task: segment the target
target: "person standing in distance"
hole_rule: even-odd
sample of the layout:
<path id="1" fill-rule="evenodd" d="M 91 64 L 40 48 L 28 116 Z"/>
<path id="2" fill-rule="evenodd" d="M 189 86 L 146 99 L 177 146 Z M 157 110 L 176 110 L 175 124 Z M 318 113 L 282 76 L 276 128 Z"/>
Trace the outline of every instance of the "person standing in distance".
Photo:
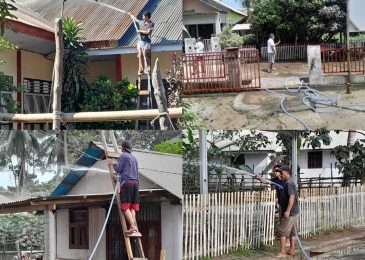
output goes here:
<path id="1" fill-rule="evenodd" d="M 276 45 L 277 45 L 281 42 L 274 43 L 274 39 L 275 37 L 273 33 L 270 33 L 269 39 L 268 39 L 267 43 L 268 61 L 269 65 L 268 72 L 271 73 L 272 73 L 273 69 L 273 64 L 275 63 L 276 49 Z"/>

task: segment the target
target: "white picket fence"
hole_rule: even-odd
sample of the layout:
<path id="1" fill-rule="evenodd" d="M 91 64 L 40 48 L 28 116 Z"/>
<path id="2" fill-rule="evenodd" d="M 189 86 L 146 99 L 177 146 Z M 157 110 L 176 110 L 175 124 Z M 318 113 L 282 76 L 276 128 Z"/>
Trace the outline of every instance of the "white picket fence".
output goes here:
<path id="1" fill-rule="evenodd" d="M 258 248 L 262 244 L 272 245 L 275 238 L 274 233 L 275 210 L 276 198 L 275 191 L 246 191 L 248 192 L 214 193 L 203 195 L 184 195 L 183 200 L 183 220 L 184 226 L 183 249 L 183 259 L 199 259 L 203 257 L 214 257 L 226 254 L 231 250 L 242 246 Z M 300 213 L 297 228 L 301 236 L 305 238 L 312 236 L 318 231 L 340 229 L 352 225 L 365 224 L 365 187 L 359 187 L 344 188 L 340 187 L 321 189 L 315 188 L 301 190 L 299 201 Z"/>
<path id="2" fill-rule="evenodd" d="M 365 186 L 355 186 L 353 187 L 340 187 L 316 189 L 305 189 L 301 191 L 301 195 L 299 199 L 300 213 L 298 224 L 298 229 L 302 237 L 306 238 L 314 234 L 318 231 L 336 229 L 341 229 L 351 225 L 365 224 Z"/>
<path id="3" fill-rule="evenodd" d="M 307 45 L 289 45 L 281 44 L 277 46 L 276 47 L 276 60 L 279 61 L 302 60 L 306 60 L 307 58 Z M 268 57 L 267 47 L 261 47 L 261 58 L 265 61 Z"/>
<path id="4" fill-rule="evenodd" d="M 274 239 L 275 192 L 271 191 L 257 192 L 257 191 L 252 192 L 218 193 L 203 195 L 187 195 L 183 197 L 184 245 L 184 259 L 198 259 L 203 256 L 217 256 L 227 254 L 230 249 L 234 249 L 244 245 L 252 247 L 259 247 L 261 243 L 272 244 Z"/>

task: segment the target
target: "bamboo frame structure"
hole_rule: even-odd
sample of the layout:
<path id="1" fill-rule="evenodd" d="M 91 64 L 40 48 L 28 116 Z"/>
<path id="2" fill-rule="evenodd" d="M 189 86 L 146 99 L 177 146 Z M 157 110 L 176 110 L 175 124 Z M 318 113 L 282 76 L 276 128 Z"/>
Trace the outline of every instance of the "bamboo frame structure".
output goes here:
<path id="1" fill-rule="evenodd" d="M 161 113 L 156 109 L 147 109 L 149 110 L 115 111 L 93 112 L 65 113 L 62 113 L 60 116 L 63 123 L 90 122 L 122 121 L 148 120 L 152 120 L 157 117 Z M 26 114 L 0 113 L 0 121 L 18 122 L 29 123 L 51 123 L 54 117 L 53 113 Z M 168 110 L 170 118 L 182 118 L 182 108 L 170 108 Z"/>

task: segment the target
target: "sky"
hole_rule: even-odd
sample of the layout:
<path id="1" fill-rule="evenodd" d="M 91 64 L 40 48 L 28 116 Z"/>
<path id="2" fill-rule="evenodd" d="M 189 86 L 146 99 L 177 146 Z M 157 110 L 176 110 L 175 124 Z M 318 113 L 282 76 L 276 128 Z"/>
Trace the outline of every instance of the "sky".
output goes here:
<path id="1" fill-rule="evenodd" d="M 222 2 L 226 4 L 232 6 L 230 7 L 238 8 L 242 8 L 241 3 L 240 5 L 241 1 L 233 0 L 223 0 Z"/>
<path id="2" fill-rule="evenodd" d="M 8 186 L 14 186 L 14 178 L 12 172 L 8 171 L 0 171 L 0 187 L 4 187 L 5 188 Z M 54 172 L 38 172 L 37 174 L 36 172 L 37 178 L 37 180 L 42 183 L 42 182 L 46 182 L 52 179 L 54 175 Z"/>

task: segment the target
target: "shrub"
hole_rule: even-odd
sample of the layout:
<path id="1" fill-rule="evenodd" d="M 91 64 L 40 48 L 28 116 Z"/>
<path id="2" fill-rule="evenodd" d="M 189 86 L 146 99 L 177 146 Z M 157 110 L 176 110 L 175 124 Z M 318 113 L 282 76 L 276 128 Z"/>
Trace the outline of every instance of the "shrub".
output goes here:
<path id="1" fill-rule="evenodd" d="M 231 31 L 231 27 L 229 26 L 225 26 L 221 34 L 220 35 L 220 41 L 222 48 L 237 47 L 239 47 L 243 45 L 243 38 L 239 35 L 238 34 Z"/>
<path id="2" fill-rule="evenodd" d="M 82 112 L 99 111 L 113 111 L 136 110 L 137 106 L 137 102 L 136 100 L 138 93 L 137 87 L 131 83 L 126 79 L 120 82 L 114 83 L 107 77 L 102 75 L 97 78 L 97 80 L 92 83 L 90 87 L 86 90 L 82 107 Z M 130 121 L 122 121 L 120 122 L 90 123 L 78 124 L 78 128 L 89 129 L 103 128 L 106 129 L 130 129 L 134 128 L 134 122 Z"/>

